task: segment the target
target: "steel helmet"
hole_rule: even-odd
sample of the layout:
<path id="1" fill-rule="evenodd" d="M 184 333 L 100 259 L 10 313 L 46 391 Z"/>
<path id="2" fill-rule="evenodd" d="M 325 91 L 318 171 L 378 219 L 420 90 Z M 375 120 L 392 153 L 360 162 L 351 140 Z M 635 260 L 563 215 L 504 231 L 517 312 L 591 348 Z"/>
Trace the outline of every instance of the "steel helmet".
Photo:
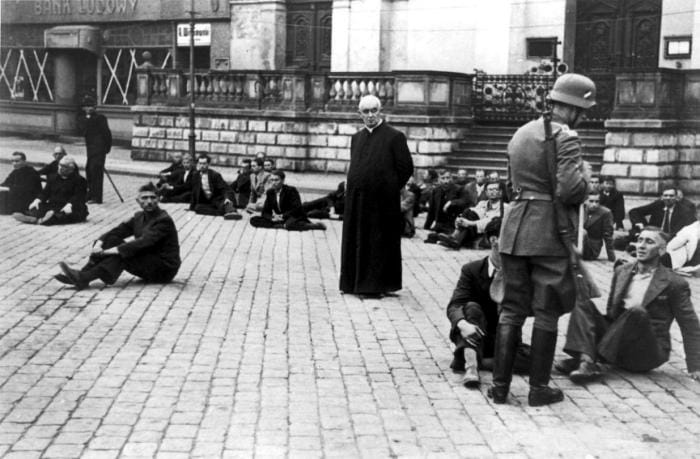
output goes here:
<path id="1" fill-rule="evenodd" d="M 553 87 L 548 96 L 550 100 L 586 109 L 590 108 L 595 105 L 596 89 L 595 83 L 589 78 L 583 75 L 572 73 L 567 73 L 559 77 L 555 82 Z"/>

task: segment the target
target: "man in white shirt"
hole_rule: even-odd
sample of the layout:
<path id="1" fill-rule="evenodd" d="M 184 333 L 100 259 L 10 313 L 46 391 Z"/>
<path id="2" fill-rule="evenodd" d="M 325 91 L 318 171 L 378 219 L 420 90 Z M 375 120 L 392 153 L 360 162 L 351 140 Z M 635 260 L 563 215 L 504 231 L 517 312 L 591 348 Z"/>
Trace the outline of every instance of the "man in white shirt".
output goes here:
<path id="1" fill-rule="evenodd" d="M 441 234 L 437 235 L 439 243 L 453 249 L 457 250 L 462 246 L 474 243 L 479 237 L 483 235 L 487 224 L 496 217 L 502 217 L 503 213 L 503 205 L 501 197 L 501 190 L 499 182 L 489 182 L 486 186 L 486 194 L 488 199 L 484 201 L 479 201 L 475 206 L 462 213 L 455 221 L 455 230 L 451 235 Z"/>

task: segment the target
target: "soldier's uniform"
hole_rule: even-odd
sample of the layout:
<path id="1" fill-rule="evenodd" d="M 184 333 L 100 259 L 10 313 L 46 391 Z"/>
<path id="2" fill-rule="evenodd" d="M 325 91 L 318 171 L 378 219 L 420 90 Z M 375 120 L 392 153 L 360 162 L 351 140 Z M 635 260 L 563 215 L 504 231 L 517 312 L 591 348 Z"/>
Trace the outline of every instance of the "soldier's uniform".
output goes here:
<path id="1" fill-rule="evenodd" d="M 551 126 L 556 148 L 556 195 L 552 196 L 552 174 L 550 170 L 551 159 L 546 151 L 544 118 L 526 124 L 516 131 L 508 146 L 509 178 L 513 188 L 514 200 L 504 214 L 499 243 L 505 285 L 497 334 L 492 395 L 495 403 L 505 403 L 509 389 L 516 346 L 520 339 L 521 327 L 528 316 L 535 317 L 531 342 L 532 354 L 529 403 L 534 407 L 563 400 L 562 392 L 548 387 L 554 353 L 558 317 L 574 308 L 576 295 L 573 275 L 569 265 L 569 252 L 560 238 L 553 201 L 558 200 L 570 213 L 587 198 L 588 185 L 584 174 L 580 140 L 577 134 L 565 124 L 552 122 Z M 557 79 L 549 97 L 555 102 L 585 109 L 594 105 L 595 87 L 592 81 L 580 75 L 567 74 Z M 573 234 L 575 218 L 569 214 L 569 231 Z"/>

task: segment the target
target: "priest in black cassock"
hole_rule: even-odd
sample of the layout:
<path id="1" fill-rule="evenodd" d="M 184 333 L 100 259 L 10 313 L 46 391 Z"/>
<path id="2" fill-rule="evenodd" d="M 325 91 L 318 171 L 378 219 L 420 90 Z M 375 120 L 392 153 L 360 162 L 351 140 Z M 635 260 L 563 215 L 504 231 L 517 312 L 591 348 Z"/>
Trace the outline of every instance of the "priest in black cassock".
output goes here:
<path id="1" fill-rule="evenodd" d="M 402 289 L 401 245 L 402 223 L 400 205 L 400 192 L 413 172 L 413 163 L 404 134 L 384 122 L 381 116 L 381 103 L 377 97 L 369 95 L 360 100 L 359 111 L 365 126 L 352 137 L 350 165 L 347 178 L 342 240 L 340 286 L 341 292 L 371 297 L 378 297 Z"/>

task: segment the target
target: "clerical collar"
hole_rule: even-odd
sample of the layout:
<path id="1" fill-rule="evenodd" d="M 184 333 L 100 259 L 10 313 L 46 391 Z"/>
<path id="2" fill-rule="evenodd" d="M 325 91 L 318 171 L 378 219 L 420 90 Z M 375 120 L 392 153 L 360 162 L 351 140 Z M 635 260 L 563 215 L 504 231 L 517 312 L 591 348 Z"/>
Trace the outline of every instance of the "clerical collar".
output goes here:
<path id="1" fill-rule="evenodd" d="M 367 129 L 370 134 L 382 124 L 383 120 L 384 119 L 380 119 L 378 123 L 372 128 L 369 128 L 369 127 L 365 125 L 365 129 Z"/>

